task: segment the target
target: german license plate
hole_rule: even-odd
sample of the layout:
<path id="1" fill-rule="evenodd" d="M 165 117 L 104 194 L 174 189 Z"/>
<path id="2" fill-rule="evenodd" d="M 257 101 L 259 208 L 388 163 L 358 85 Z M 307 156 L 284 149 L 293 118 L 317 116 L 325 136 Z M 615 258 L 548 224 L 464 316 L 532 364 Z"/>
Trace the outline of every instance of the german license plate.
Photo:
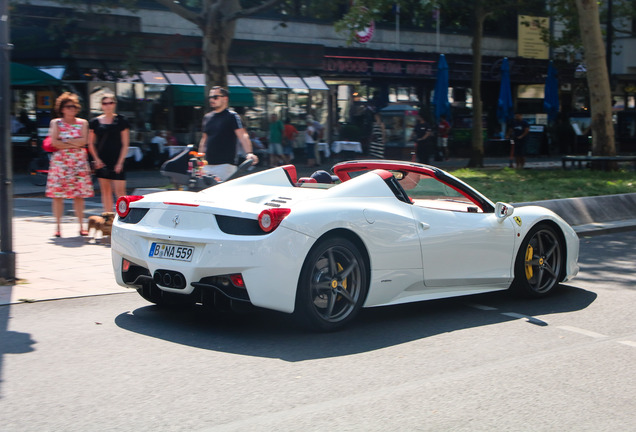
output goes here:
<path id="1" fill-rule="evenodd" d="M 192 259 L 194 247 L 188 246 L 159 243 L 153 242 L 149 252 L 149 257 L 159 258 L 190 262 Z"/>

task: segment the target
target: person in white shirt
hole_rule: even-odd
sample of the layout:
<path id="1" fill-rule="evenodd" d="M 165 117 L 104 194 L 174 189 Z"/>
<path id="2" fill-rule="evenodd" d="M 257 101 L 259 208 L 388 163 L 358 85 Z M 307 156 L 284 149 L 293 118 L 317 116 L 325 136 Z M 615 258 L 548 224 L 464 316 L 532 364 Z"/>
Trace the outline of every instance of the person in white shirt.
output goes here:
<path id="1" fill-rule="evenodd" d="M 304 138 L 306 150 L 307 166 L 312 167 L 318 166 L 316 162 L 315 156 L 316 130 L 313 124 L 313 119 L 312 121 L 309 117 L 306 122 L 307 126 L 305 131 Z"/>
<path id="2" fill-rule="evenodd" d="M 156 165 L 165 159 L 165 153 L 166 151 L 165 146 L 167 145 L 167 141 L 162 131 L 156 131 L 155 136 L 152 138 L 151 143 L 154 146 L 156 146 L 157 152 L 157 159 L 154 164 Z"/>
<path id="3" fill-rule="evenodd" d="M 11 125 L 11 134 L 17 134 L 24 126 L 16 117 L 14 113 L 11 113 L 10 123 Z"/>

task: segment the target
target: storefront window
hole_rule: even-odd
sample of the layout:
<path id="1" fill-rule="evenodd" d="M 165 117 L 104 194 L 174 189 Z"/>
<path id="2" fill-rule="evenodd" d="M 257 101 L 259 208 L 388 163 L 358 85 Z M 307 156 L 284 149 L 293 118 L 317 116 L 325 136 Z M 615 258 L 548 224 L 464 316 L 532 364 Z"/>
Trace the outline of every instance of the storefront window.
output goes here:
<path id="1" fill-rule="evenodd" d="M 417 122 L 417 110 L 413 107 L 405 105 L 397 105 L 393 107 L 388 107 L 381 111 L 381 117 L 386 129 L 386 147 L 398 147 L 413 146 L 412 140 L 410 139 L 415 125 Z"/>
<path id="2" fill-rule="evenodd" d="M 309 98 L 309 90 L 294 90 L 288 94 L 288 103 L 286 117 L 291 120 L 291 124 L 299 130 L 303 130 L 306 129 L 306 125 L 305 121 L 307 113 L 307 105 Z"/>
<path id="3" fill-rule="evenodd" d="M 11 124 L 10 126 L 12 135 L 20 134 L 27 135 L 33 135 L 37 132 L 37 128 L 41 126 L 38 120 L 36 105 L 36 90 L 13 90 L 10 110 L 11 114 Z M 52 109 L 52 104 L 49 104 L 48 110 Z M 44 126 L 48 128 L 48 122 Z"/>

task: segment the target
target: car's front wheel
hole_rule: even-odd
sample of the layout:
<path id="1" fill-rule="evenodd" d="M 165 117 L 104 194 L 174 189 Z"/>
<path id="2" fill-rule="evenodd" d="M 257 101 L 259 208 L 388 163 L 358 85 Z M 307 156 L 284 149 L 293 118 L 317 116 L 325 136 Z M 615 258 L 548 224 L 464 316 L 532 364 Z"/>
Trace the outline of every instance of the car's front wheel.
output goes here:
<path id="1" fill-rule="evenodd" d="M 315 245 L 308 255 L 303 265 L 298 284 L 295 314 L 299 319 L 311 328 L 323 331 L 331 331 L 343 327 L 356 316 L 364 301 L 368 290 L 367 273 L 367 265 L 358 247 L 349 240 L 341 238 L 329 238 Z"/>
<path id="2" fill-rule="evenodd" d="M 528 297 L 540 297 L 546 295 L 559 283 L 564 259 L 564 249 L 559 236 L 553 227 L 545 224 L 538 224 L 528 234 L 522 244 L 515 262 L 515 278 L 510 289 L 516 293 Z"/>

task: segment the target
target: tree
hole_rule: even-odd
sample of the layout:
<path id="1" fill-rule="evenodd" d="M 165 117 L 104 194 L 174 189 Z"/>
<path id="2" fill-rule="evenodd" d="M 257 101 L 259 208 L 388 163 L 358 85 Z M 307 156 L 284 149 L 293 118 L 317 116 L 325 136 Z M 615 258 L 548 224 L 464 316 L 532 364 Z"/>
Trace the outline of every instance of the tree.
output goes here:
<path id="1" fill-rule="evenodd" d="M 206 95 L 212 85 L 227 86 L 228 64 L 228 52 L 235 35 L 236 21 L 240 18 L 249 16 L 273 8 L 284 0 L 265 0 L 249 8 L 242 8 L 240 0 L 194 0 L 186 2 L 186 6 L 172 0 L 154 0 L 158 3 L 166 7 L 172 12 L 193 23 L 201 30 L 203 38 L 202 44 L 203 58 L 203 72 L 206 78 Z"/>
<path id="2" fill-rule="evenodd" d="M 576 0 L 576 5 L 578 12 L 578 19 L 585 56 L 585 61 L 587 69 L 587 79 L 590 98 L 591 118 L 591 125 L 593 141 L 593 154 L 612 156 L 616 154 L 614 131 L 612 120 L 612 99 L 606 60 L 606 52 L 601 30 L 599 10 L 596 0 Z"/>

